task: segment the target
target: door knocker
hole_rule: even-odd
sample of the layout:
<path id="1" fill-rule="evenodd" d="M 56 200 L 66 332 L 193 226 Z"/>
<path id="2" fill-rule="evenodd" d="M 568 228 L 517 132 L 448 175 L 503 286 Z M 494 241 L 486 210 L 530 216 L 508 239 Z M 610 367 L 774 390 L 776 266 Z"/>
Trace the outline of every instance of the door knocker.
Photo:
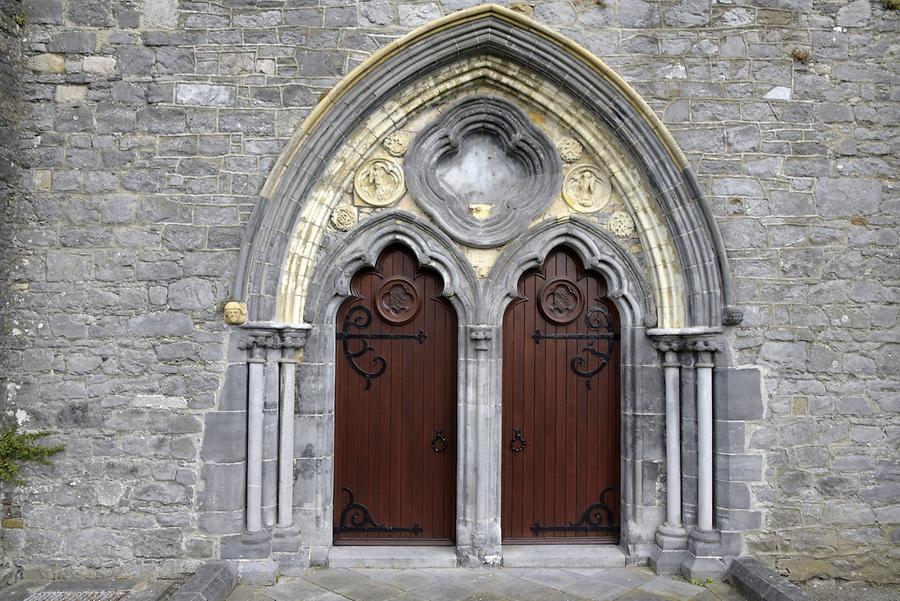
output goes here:
<path id="1" fill-rule="evenodd" d="M 444 428 L 434 428 L 435 436 L 431 443 L 431 447 L 435 453 L 442 453 L 446 451 L 448 447 L 448 442 L 444 434 Z"/>
<path id="2" fill-rule="evenodd" d="M 518 453 L 524 451 L 526 446 L 526 441 L 524 437 L 522 432 L 522 428 L 514 428 L 514 436 L 510 443 L 510 448 L 514 453 Z"/>

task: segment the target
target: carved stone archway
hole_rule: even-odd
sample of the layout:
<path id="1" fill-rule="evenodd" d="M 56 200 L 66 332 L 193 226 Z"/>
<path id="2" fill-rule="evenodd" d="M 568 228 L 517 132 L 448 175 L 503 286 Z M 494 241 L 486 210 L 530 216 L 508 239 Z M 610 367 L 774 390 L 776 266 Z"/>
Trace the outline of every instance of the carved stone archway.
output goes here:
<path id="1" fill-rule="evenodd" d="M 541 262 L 552 247 L 565 245 L 608 282 L 623 322 L 623 552 L 639 561 L 653 555 L 660 570 L 718 568 L 719 538 L 712 522 L 712 338 L 741 319 L 731 302 L 730 278 L 720 237 L 688 163 L 656 115 L 616 73 L 576 44 L 516 13 L 491 4 L 453 14 L 417 30 L 376 53 L 334 88 L 297 131 L 271 173 L 247 228 L 232 296 L 248 304 L 250 321 L 241 328 L 256 337 L 233 351 L 251 365 L 248 397 L 258 413 L 247 418 L 251 432 L 260 432 L 266 400 L 280 400 L 281 432 L 296 430 L 297 445 L 281 446 L 278 526 L 272 535 L 287 539 L 277 548 L 305 550 L 307 563 L 326 563 L 331 542 L 332 489 L 329 468 L 333 450 L 334 315 L 356 270 L 374 263 L 381 248 L 401 242 L 443 277 L 446 295 L 459 315 L 459 436 L 457 553 L 462 563 L 480 565 L 502 562 L 499 513 L 500 335 L 503 312 L 523 271 Z M 456 145 L 454 123 L 440 125 L 437 116 L 449 107 L 474 123 L 501 130 L 498 145 L 507 151 L 524 143 L 526 160 L 543 164 L 521 171 L 548 191 L 542 204 L 517 214 L 516 220 L 485 229 L 492 237 L 484 242 L 461 229 L 473 218 L 492 223 L 490 209 L 470 204 L 471 215 L 446 213 L 423 204 L 434 185 L 420 171 L 435 166 L 402 157 L 407 143 L 443 151 Z M 695 505 L 685 502 L 684 514 L 697 516 L 696 542 L 689 550 L 682 512 L 678 393 L 681 362 L 694 369 L 696 352 L 699 474 Z M 264 503 L 275 486 L 261 469 L 262 520 L 257 491 L 248 485 L 248 529 L 252 533 L 276 526 Z M 604 202 L 578 204 L 571 178 L 587 178 L 586 191 L 602 178 Z M 283 365 L 296 358 L 300 361 L 296 414 L 289 404 L 292 382 Z M 259 349 L 280 349 L 281 380 L 259 367 L 271 359 Z M 255 447 L 248 450 L 248 473 L 258 473 L 250 463 L 275 456 Z M 666 500 L 653 493 L 668 481 Z"/>

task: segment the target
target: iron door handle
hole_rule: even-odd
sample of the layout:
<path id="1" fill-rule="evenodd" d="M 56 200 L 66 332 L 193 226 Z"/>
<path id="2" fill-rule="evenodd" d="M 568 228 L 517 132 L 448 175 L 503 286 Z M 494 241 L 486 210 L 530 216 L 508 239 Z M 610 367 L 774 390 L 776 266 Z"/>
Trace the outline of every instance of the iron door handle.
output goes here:
<path id="1" fill-rule="evenodd" d="M 517 428 L 513 427 L 514 435 L 510 443 L 510 447 L 513 453 L 519 453 L 525 450 L 526 445 L 526 441 L 524 436 L 522 432 L 523 428 Z"/>
<path id="2" fill-rule="evenodd" d="M 435 436 L 431 443 L 431 447 L 435 453 L 442 453 L 446 451 L 448 447 L 448 442 L 444 434 L 444 428 L 434 428 Z"/>

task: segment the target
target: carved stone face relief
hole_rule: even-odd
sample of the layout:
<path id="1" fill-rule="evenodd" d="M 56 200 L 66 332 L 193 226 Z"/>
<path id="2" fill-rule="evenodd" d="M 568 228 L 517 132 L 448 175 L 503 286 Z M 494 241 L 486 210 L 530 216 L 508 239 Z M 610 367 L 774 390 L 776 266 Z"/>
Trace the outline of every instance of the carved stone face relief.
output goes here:
<path id="1" fill-rule="evenodd" d="M 401 198 L 405 190 L 403 173 L 398 164 L 391 160 L 383 158 L 374 158 L 364 163 L 354 178 L 354 186 L 357 198 L 369 205 L 380 207 L 392 205 Z"/>
<path id="2" fill-rule="evenodd" d="M 248 315 L 247 310 L 247 304 L 236 301 L 230 301 L 225 303 L 223 310 L 225 322 L 230 325 L 240 325 L 246 323 Z"/>
<path id="3" fill-rule="evenodd" d="M 553 143 L 511 102 L 492 96 L 479 95 L 469 97 L 447 109 L 438 119 L 427 126 L 415 137 L 407 152 L 404 168 L 410 193 L 423 210 L 458 242 L 480 248 L 494 247 L 510 241 L 547 207 L 559 190 L 562 177 L 562 165 Z"/>
<path id="4" fill-rule="evenodd" d="M 562 191 L 563 198 L 570 207 L 576 211 L 584 213 L 589 213 L 601 210 L 608 204 L 611 194 L 611 180 L 596 167 L 589 165 L 577 165 L 566 176 Z"/>

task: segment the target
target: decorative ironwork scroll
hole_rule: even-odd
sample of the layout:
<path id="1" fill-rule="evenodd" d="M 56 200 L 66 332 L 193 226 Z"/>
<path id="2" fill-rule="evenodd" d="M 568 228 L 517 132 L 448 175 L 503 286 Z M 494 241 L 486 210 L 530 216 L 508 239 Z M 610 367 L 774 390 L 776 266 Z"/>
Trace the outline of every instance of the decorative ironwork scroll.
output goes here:
<path id="1" fill-rule="evenodd" d="M 410 532 L 416 534 L 422 533 L 422 528 L 417 524 L 407 527 L 386 526 L 376 521 L 372 516 L 369 510 L 365 505 L 355 502 L 354 492 L 349 488 L 343 486 L 342 490 L 348 494 L 349 498 L 347 505 L 341 510 L 339 525 L 334 527 L 334 531 L 338 533 L 343 532 Z"/>
<path id="2" fill-rule="evenodd" d="M 619 533 L 620 526 L 613 523 L 613 511 L 606 503 L 605 498 L 607 493 L 614 489 L 607 488 L 601 492 L 598 502 L 591 505 L 586 509 L 578 522 L 570 522 L 565 525 L 544 526 L 538 521 L 530 528 L 534 536 L 538 536 L 545 532 L 570 532 L 574 531 L 607 532 L 613 534 Z"/>
<path id="3" fill-rule="evenodd" d="M 532 334 L 532 338 L 537 345 L 542 340 L 588 340 L 587 344 L 582 349 L 583 353 L 597 358 L 598 364 L 592 369 L 587 369 L 588 361 L 585 355 L 577 355 L 570 360 L 570 370 L 578 376 L 585 379 L 587 389 L 591 390 L 591 380 L 596 375 L 608 364 L 613 353 L 615 342 L 620 339 L 620 335 L 614 332 L 613 321 L 608 309 L 602 305 L 596 305 L 587 310 L 585 317 L 585 324 L 590 331 L 585 333 L 544 334 L 539 328 Z M 602 350 L 598 348 L 597 341 L 606 341 L 606 347 Z"/>
<path id="4" fill-rule="evenodd" d="M 414 334 L 384 333 L 351 333 L 351 329 L 364 330 L 370 326 L 372 319 L 372 313 L 368 308 L 362 305 L 357 305 L 349 310 L 344 320 L 342 330 L 336 334 L 338 340 L 342 341 L 343 351 L 352 369 L 366 380 L 365 389 L 370 390 L 371 381 L 382 375 L 388 367 L 387 360 L 382 356 L 376 354 L 370 362 L 372 371 L 368 371 L 359 365 L 355 360 L 375 350 L 369 341 L 373 339 L 414 339 L 421 345 L 428 337 L 421 329 Z M 354 351 L 350 347 L 351 340 L 359 340 L 361 344 L 360 348 Z"/>

